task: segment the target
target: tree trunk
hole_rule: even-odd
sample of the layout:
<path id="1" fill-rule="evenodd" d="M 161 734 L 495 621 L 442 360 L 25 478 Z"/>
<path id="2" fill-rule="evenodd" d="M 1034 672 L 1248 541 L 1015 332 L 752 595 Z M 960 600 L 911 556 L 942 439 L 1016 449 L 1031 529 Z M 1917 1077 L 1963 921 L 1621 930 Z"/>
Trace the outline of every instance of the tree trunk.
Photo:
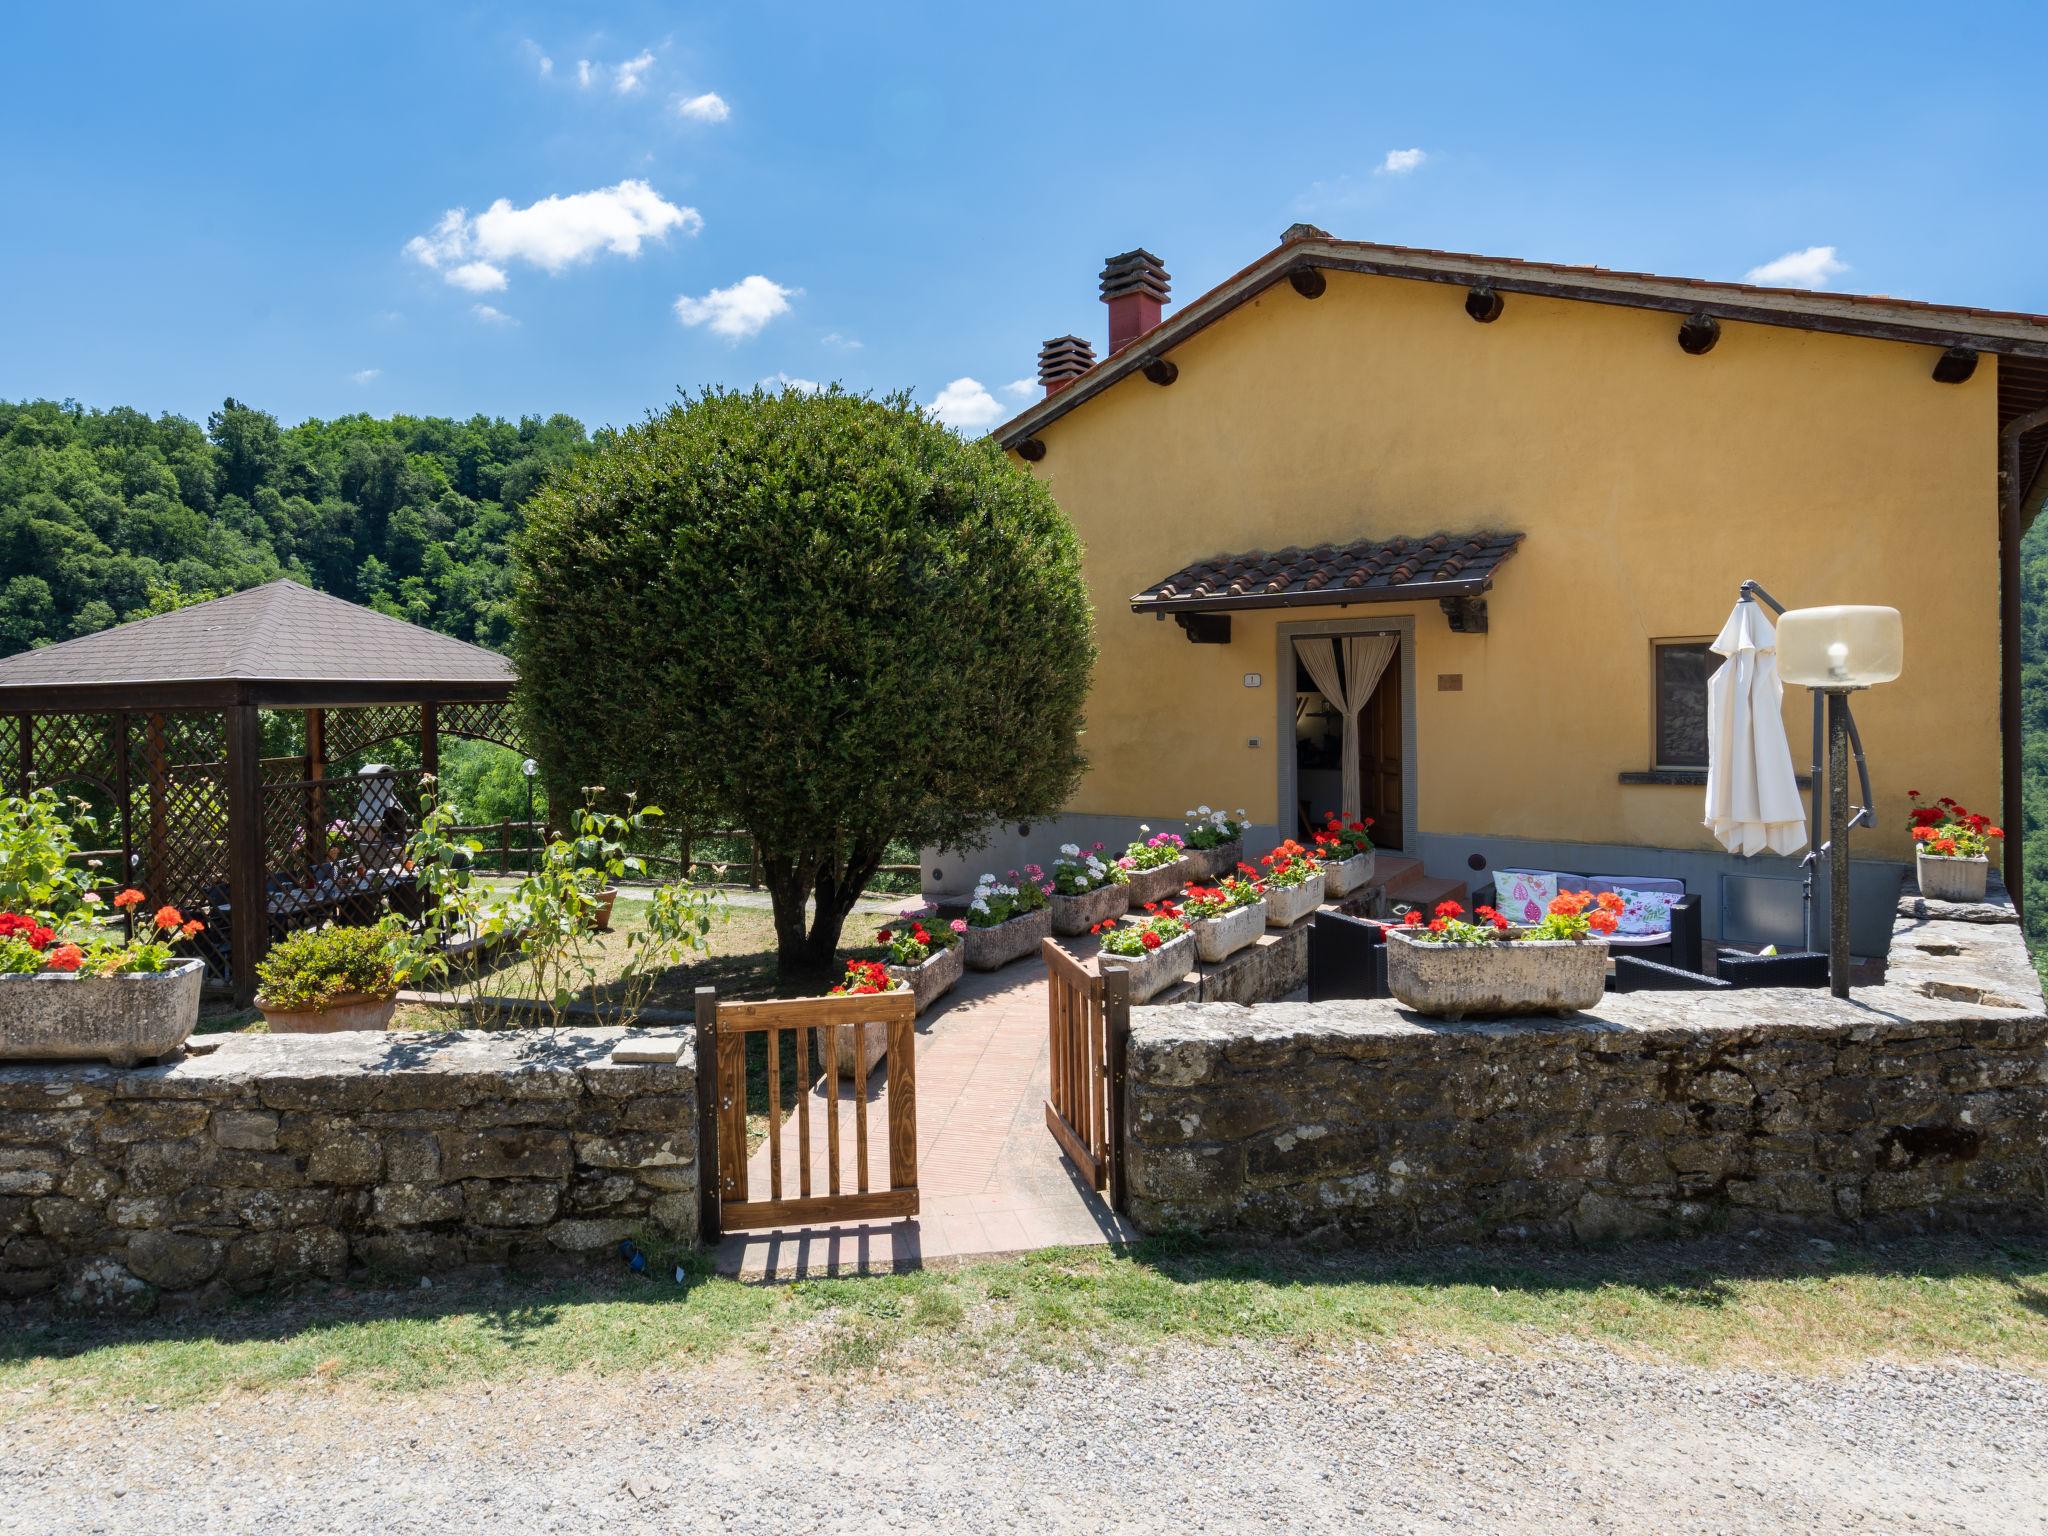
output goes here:
<path id="1" fill-rule="evenodd" d="M 837 954 L 845 922 L 880 865 L 884 847 L 862 845 L 845 861 L 800 862 L 785 856 L 762 854 L 763 877 L 771 896 L 777 939 L 779 990 L 783 995 L 820 995 L 841 981 L 844 968 Z M 806 906 L 814 901 L 814 908 L 807 915 Z"/>

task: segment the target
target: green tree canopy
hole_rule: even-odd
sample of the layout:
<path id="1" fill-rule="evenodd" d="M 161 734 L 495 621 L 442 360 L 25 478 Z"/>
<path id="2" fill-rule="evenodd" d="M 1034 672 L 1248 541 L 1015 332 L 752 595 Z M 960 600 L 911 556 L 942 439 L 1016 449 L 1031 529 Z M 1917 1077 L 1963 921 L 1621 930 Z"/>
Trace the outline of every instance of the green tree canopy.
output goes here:
<path id="1" fill-rule="evenodd" d="M 536 495 L 515 548 L 514 645 L 527 738 L 561 790 L 583 783 L 637 792 L 697 827 L 737 826 L 756 838 L 775 909 L 784 984 L 802 988 L 829 982 L 842 924 L 893 840 L 952 847 L 973 844 L 994 820 L 1045 816 L 1064 804 L 1084 767 L 1077 736 L 1095 650 L 1076 537 L 1047 491 L 988 442 L 965 442 L 899 397 L 756 392 L 707 392 L 610 439 Z"/>

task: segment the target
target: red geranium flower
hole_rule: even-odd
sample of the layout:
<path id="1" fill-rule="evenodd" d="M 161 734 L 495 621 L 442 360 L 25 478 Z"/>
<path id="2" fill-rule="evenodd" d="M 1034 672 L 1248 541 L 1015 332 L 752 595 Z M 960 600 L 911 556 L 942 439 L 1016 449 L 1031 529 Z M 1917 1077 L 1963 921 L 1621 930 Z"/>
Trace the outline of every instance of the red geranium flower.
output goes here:
<path id="1" fill-rule="evenodd" d="M 165 905 L 158 909 L 154 917 L 155 926 L 161 929 L 171 929 L 181 926 L 183 919 L 181 912 L 173 906 Z"/>
<path id="2" fill-rule="evenodd" d="M 67 943 L 58 947 L 47 956 L 44 962 L 46 969 L 61 972 L 73 972 L 79 969 L 83 959 L 83 952 L 78 945 Z"/>
<path id="3" fill-rule="evenodd" d="M 140 905 L 145 899 L 144 895 L 139 889 L 127 888 L 118 893 L 113 899 L 113 905 L 118 909 L 127 910 Z"/>
<path id="4" fill-rule="evenodd" d="M 1464 910 L 1461 904 L 1454 900 L 1446 899 L 1438 904 L 1435 909 L 1435 914 L 1440 918 L 1450 918 L 1462 915 Z"/>
<path id="5" fill-rule="evenodd" d="M 1147 929 L 1140 936 L 1140 942 L 1143 948 L 1149 951 L 1158 949 L 1162 942 L 1160 935 L 1155 931 Z"/>

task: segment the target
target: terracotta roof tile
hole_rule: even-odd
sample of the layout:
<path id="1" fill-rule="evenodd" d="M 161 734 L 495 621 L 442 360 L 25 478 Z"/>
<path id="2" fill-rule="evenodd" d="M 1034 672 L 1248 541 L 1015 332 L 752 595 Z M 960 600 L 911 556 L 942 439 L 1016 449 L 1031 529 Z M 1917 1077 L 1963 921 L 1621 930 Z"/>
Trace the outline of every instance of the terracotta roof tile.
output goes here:
<path id="1" fill-rule="evenodd" d="M 1395 538 L 1217 556 L 1185 567 L 1131 598 L 1135 611 L 1332 604 L 1407 600 L 1476 594 L 1489 588 L 1495 571 L 1519 547 L 1523 534 L 1490 532 L 1467 534 L 1438 533 L 1421 539 Z"/>

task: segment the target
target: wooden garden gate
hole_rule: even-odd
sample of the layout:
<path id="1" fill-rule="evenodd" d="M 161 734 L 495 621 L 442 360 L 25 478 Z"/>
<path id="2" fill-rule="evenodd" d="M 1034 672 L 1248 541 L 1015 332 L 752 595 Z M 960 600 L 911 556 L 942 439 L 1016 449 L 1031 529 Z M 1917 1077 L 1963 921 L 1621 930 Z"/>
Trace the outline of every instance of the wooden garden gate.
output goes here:
<path id="1" fill-rule="evenodd" d="M 720 1002 L 708 987 L 697 993 L 697 1040 L 703 1233 L 709 1239 L 724 1229 L 752 1229 L 809 1223 L 906 1217 L 918 1213 L 914 1002 L 909 992 L 750 1002 Z M 859 1055 L 876 1030 L 886 1031 L 884 1174 L 879 1184 L 872 1174 L 867 1083 L 859 1073 L 845 1080 L 853 1124 L 850 1136 L 842 1133 L 840 1053 Z M 751 1187 L 749 1163 L 749 1041 L 763 1036 L 765 1074 L 767 1181 L 766 1193 Z M 785 1120 L 781 1077 L 785 1049 L 794 1056 L 794 1179 L 785 1178 Z M 822 1137 L 813 1136 L 814 1058 L 824 1086 Z M 845 1166 L 846 1140 L 851 1140 L 852 1167 Z M 814 1149 L 822 1154 L 822 1166 L 814 1168 Z"/>
<path id="2" fill-rule="evenodd" d="M 1121 1211 L 1125 1204 L 1123 1143 L 1125 1068 L 1130 1023 L 1128 976 L 1120 970 L 1098 975 L 1050 937 L 1041 944 L 1047 970 L 1050 1041 L 1050 1093 L 1044 1109 L 1049 1131 L 1082 1175 L 1096 1190 L 1108 1189 L 1111 1208 Z"/>

